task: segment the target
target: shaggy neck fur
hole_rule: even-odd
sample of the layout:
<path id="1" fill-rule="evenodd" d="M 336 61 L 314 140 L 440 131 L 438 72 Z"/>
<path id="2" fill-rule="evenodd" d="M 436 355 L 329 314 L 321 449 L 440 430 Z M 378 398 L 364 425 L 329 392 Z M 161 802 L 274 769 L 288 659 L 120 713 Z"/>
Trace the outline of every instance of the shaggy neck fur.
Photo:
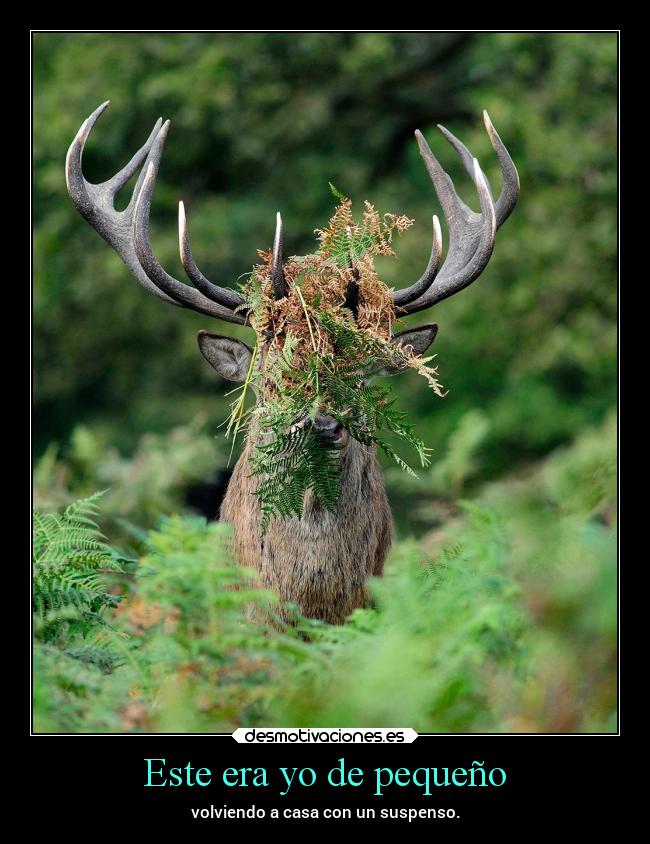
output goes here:
<path id="1" fill-rule="evenodd" d="M 326 511 L 310 493 L 306 492 L 302 518 L 272 519 L 265 535 L 261 534 L 261 511 L 254 493 L 260 478 L 250 476 L 249 460 L 255 445 L 254 439 L 250 438 L 236 466 L 220 511 L 220 519 L 233 524 L 237 557 L 240 564 L 258 572 L 260 585 L 278 593 L 282 601 L 298 605 L 305 616 L 340 624 L 354 609 L 367 603 L 366 578 L 382 574 L 384 561 L 392 540 L 392 519 L 378 463 L 373 451 L 351 439 L 341 458 L 341 496 L 335 512 Z"/>

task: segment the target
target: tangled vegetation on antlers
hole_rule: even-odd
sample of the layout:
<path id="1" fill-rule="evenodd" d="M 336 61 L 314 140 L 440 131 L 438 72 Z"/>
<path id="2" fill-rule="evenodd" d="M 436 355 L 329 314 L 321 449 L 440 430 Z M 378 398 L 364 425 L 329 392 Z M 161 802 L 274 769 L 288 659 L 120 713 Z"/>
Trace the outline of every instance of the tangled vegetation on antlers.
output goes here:
<path id="1" fill-rule="evenodd" d="M 289 295 L 279 300 L 274 297 L 271 276 L 272 252 L 258 252 L 263 262 L 255 267 L 243 289 L 245 300 L 240 308 L 250 310 L 250 322 L 256 333 L 257 343 L 246 379 L 232 405 L 226 434 L 234 435 L 245 426 L 257 434 L 251 472 L 261 479 L 256 493 L 263 512 L 263 531 L 273 517 L 301 517 L 305 492 L 309 490 L 325 509 L 335 510 L 339 496 L 340 459 L 328 443 L 297 422 L 320 413 L 331 415 L 341 422 L 353 438 L 369 448 L 378 447 L 408 473 L 414 472 L 382 433 L 389 432 L 417 452 L 421 466 L 429 465 L 429 450 L 417 436 L 405 413 L 395 408 L 387 386 L 368 384 L 369 376 L 387 370 L 415 368 L 439 397 L 444 395 L 430 358 L 415 354 L 411 346 L 398 346 L 391 341 L 392 329 L 399 315 L 389 288 L 377 276 L 374 260 L 377 255 L 394 256 L 392 238 L 414 224 L 412 219 L 392 214 L 380 215 L 368 201 L 360 222 L 354 220 L 351 201 L 330 185 L 340 203 L 326 228 L 316 231 L 320 244 L 315 254 L 290 258 L 283 267 Z M 245 410 L 246 395 L 253 385 L 259 395 L 255 407 Z"/>

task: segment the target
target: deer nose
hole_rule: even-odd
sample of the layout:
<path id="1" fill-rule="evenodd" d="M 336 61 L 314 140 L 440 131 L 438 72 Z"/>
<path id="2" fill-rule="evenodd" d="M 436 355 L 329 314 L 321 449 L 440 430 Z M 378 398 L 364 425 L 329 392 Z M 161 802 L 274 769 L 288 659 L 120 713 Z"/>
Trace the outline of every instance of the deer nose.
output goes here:
<path id="1" fill-rule="evenodd" d="M 340 434 L 343 428 L 342 424 L 332 416 L 320 414 L 317 414 L 312 424 L 313 430 L 320 435 L 330 438 L 335 438 Z"/>

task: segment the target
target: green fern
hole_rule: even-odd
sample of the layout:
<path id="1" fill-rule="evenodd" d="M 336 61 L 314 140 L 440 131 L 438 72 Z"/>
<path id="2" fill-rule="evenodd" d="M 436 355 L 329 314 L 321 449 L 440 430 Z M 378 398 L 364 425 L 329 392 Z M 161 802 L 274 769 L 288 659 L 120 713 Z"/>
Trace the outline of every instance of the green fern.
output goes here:
<path id="1" fill-rule="evenodd" d="M 70 504 L 62 514 L 55 513 L 43 514 L 35 512 L 33 516 L 33 606 L 37 621 L 36 634 L 43 641 L 69 643 L 77 636 L 87 636 L 106 624 L 103 618 L 104 611 L 117 605 L 121 599 L 107 590 L 106 573 L 122 572 L 122 560 L 106 543 L 95 519 L 99 512 L 97 504 L 103 492 Z"/>
<path id="2" fill-rule="evenodd" d="M 295 432 L 279 432 L 270 443 L 257 446 L 252 462 L 252 474 L 263 475 L 263 481 L 255 492 L 260 501 L 263 515 L 262 530 L 266 533 L 271 517 L 276 516 L 288 518 L 293 515 L 302 516 L 305 493 L 310 490 L 326 510 L 335 510 L 339 494 L 339 463 L 331 458 L 327 446 L 309 429 L 302 428 Z"/>
<path id="3" fill-rule="evenodd" d="M 361 223 L 353 219 L 350 201 L 330 183 L 330 189 L 340 203 L 327 229 L 317 231 L 321 245 L 315 255 L 290 259 L 290 293 L 279 306 L 271 294 L 267 267 L 256 267 L 244 288 L 244 306 L 251 311 L 251 322 L 258 335 L 258 350 L 264 343 L 265 353 L 253 356 L 245 387 L 254 382 L 260 399 L 254 408 L 244 412 L 245 388 L 233 404 L 226 433 L 236 433 L 245 423 L 256 432 L 256 444 L 251 463 L 252 475 L 260 478 L 256 492 L 262 511 L 262 529 L 265 533 L 272 517 L 302 517 L 306 493 L 310 493 L 326 510 L 335 511 L 340 494 L 340 466 L 337 452 L 304 423 L 319 412 L 337 417 L 354 439 L 371 448 L 378 447 L 402 469 L 413 475 L 413 469 L 396 451 L 386 435 L 415 449 L 422 467 L 429 465 L 429 450 L 417 436 L 405 413 L 396 409 L 388 388 L 366 383 L 373 373 L 412 366 L 438 395 L 443 394 L 428 361 L 403 351 L 389 340 L 391 325 L 395 315 L 388 289 L 375 275 L 373 259 L 377 254 L 390 255 L 393 231 L 402 232 L 413 221 L 390 214 L 381 217 L 368 202 Z M 343 297 L 331 293 L 343 283 L 343 291 L 351 281 L 364 286 L 364 301 L 372 311 L 372 324 L 361 323 L 343 303 Z"/>
<path id="4" fill-rule="evenodd" d="M 429 450 L 417 436 L 405 413 L 396 409 L 388 387 L 366 384 L 358 365 L 346 361 L 395 362 L 395 348 L 365 333 L 337 323 L 329 314 L 318 314 L 319 324 L 333 336 L 336 353 L 332 355 L 312 354 L 301 372 L 292 371 L 293 380 L 289 383 L 282 380 L 282 373 L 291 367 L 294 342 L 287 343 L 275 365 L 267 367 L 264 375 L 278 385 L 278 396 L 257 407 L 255 415 L 262 432 L 267 434 L 268 441 L 257 445 L 251 462 L 252 474 L 262 478 L 256 492 L 263 513 L 262 528 L 265 533 L 273 516 L 285 518 L 302 516 L 305 493 L 310 491 L 325 509 L 332 511 L 336 509 L 340 491 L 340 467 L 338 457 L 328 444 L 307 427 L 295 427 L 295 421 L 311 416 L 318 410 L 336 415 L 354 439 L 370 447 L 376 446 L 408 473 L 414 474 L 413 470 L 383 436 L 382 432 L 390 433 L 416 450 L 422 467 L 429 465 Z"/>

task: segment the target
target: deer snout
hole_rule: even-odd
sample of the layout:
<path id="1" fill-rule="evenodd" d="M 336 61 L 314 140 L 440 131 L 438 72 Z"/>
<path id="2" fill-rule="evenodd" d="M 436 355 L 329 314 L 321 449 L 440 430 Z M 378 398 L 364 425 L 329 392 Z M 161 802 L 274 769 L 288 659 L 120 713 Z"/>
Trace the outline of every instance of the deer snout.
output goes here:
<path id="1" fill-rule="evenodd" d="M 347 445 L 348 439 L 348 433 L 341 423 L 332 416 L 318 413 L 311 424 L 312 430 L 319 436 L 331 443 L 332 447 L 340 449 Z"/>

